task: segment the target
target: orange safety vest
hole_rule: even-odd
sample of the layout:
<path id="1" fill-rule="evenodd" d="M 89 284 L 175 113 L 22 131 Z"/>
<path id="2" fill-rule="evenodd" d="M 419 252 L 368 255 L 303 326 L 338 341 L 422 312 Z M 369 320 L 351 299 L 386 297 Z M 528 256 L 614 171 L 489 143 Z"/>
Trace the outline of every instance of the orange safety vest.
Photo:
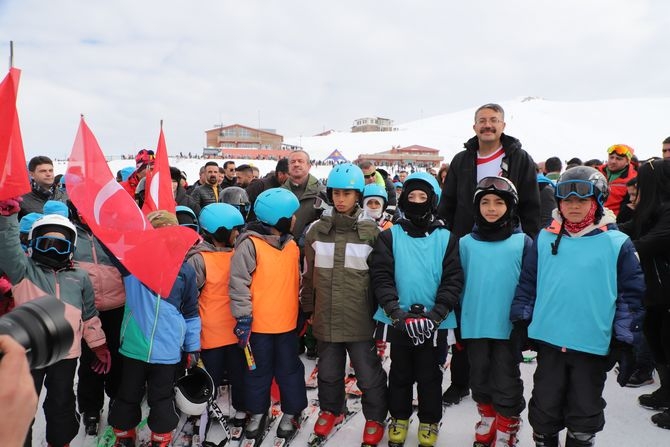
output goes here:
<path id="1" fill-rule="evenodd" d="M 251 332 L 271 334 L 284 333 L 296 329 L 299 301 L 299 250 L 297 244 L 292 240 L 287 243 L 283 249 L 277 249 L 262 239 L 251 236 L 256 252 L 256 268 L 253 273 L 250 287 L 253 319 Z"/>
<path id="2" fill-rule="evenodd" d="M 237 343 L 237 338 L 234 332 L 236 321 L 231 312 L 229 292 L 229 283 L 231 259 L 234 254 L 233 250 L 217 252 L 201 252 L 204 261 L 206 272 L 205 282 L 199 297 L 199 313 L 201 320 L 201 349 L 210 349 Z"/>

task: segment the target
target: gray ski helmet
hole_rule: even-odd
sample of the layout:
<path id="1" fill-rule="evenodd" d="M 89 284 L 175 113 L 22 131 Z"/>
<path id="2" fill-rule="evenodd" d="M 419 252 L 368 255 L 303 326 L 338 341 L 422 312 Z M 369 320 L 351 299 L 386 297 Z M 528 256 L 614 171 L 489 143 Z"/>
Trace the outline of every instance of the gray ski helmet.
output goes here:
<path id="1" fill-rule="evenodd" d="M 608 183 L 605 177 L 601 172 L 594 168 L 585 166 L 577 166 L 565 171 L 559 178 L 556 184 L 555 191 L 555 195 L 557 202 L 571 195 L 575 195 L 581 198 L 584 198 L 593 196 L 601 209 L 609 194 L 609 188 Z"/>
<path id="2" fill-rule="evenodd" d="M 245 219 L 250 209 L 250 201 L 247 192 L 242 188 L 234 186 L 229 186 L 224 189 L 221 196 L 221 202 L 229 204 L 237 208 Z"/>

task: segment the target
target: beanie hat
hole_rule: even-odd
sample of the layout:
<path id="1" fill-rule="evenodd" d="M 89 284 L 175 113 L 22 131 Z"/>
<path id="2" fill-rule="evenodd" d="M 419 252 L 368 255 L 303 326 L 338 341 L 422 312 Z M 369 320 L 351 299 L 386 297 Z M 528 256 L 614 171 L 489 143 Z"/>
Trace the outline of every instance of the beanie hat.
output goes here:
<path id="1" fill-rule="evenodd" d="M 148 214 L 147 218 L 151 225 L 155 228 L 159 228 L 171 226 L 175 226 L 179 225 L 176 215 L 165 210 L 157 210 Z"/>
<path id="2" fill-rule="evenodd" d="M 68 208 L 66 204 L 62 202 L 54 200 L 49 200 L 44 203 L 43 209 L 43 214 L 47 215 L 48 214 L 58 214 L 64 217 L 68 218 L 69 214 Z"/>

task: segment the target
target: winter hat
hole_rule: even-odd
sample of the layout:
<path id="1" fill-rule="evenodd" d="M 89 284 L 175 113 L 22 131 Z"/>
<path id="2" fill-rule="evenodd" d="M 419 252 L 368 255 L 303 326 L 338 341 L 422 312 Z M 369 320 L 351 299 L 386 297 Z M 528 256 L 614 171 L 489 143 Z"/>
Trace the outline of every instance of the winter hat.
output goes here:
<path id="1" fill-rule="evenodd" d="M 44 203 L 43 209 L 43 214 L 47 215 L 48 214 L 57 214 L 67 218 L 69 217 L 68 208 L 66 204 L 62 202 L 54 200 L 49 200 Z"/>
<path id="2" fill-rule="evenodd" d="M 171 226 L 175 226 L 179 225 L 177 217 L 173 214 L 168 211 L 164 210 L 159 210 L 151 212 L 147 215 L 147 219 L 154 228 L 159 228 Z"/>
<path id="3" fill-rule="evenodd" d="M 140 170 L 144 168 L 148 165 L 153 164 L 155 159 L 155 155 L 153 150 L 141 149 L 137 154 L 135 158 L 136 164 L 136 170 Z"/>
<path id="4" fill-rule="evenodd" d="M 44 216 L 42 213 L 37 213 L 33 212 L 25 215 L 20 219 L 19 226 L 19 232 L 22 233 L 28 234 L 34 222 Z"/>

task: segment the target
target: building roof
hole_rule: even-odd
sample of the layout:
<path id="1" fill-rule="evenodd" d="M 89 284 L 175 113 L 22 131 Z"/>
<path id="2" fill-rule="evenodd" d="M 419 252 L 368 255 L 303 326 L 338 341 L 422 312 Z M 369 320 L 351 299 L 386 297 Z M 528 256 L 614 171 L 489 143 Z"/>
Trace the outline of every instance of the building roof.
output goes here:
<path id="1" fill-rule="evenodd" d="M 247 129 L 251 130 L 270 135 L 278 136 L 282 136 L 279 134 L 275 133 L 247 126 L 239 124 L 235 123 L 237 124 L 233 124 L 225 126 L 216 127 L 205 131 L 205 133 L 208 133 L 214 131 L 220 131 L 224 129 L 230 129 L 228 128 L 238 127 Z"/>

